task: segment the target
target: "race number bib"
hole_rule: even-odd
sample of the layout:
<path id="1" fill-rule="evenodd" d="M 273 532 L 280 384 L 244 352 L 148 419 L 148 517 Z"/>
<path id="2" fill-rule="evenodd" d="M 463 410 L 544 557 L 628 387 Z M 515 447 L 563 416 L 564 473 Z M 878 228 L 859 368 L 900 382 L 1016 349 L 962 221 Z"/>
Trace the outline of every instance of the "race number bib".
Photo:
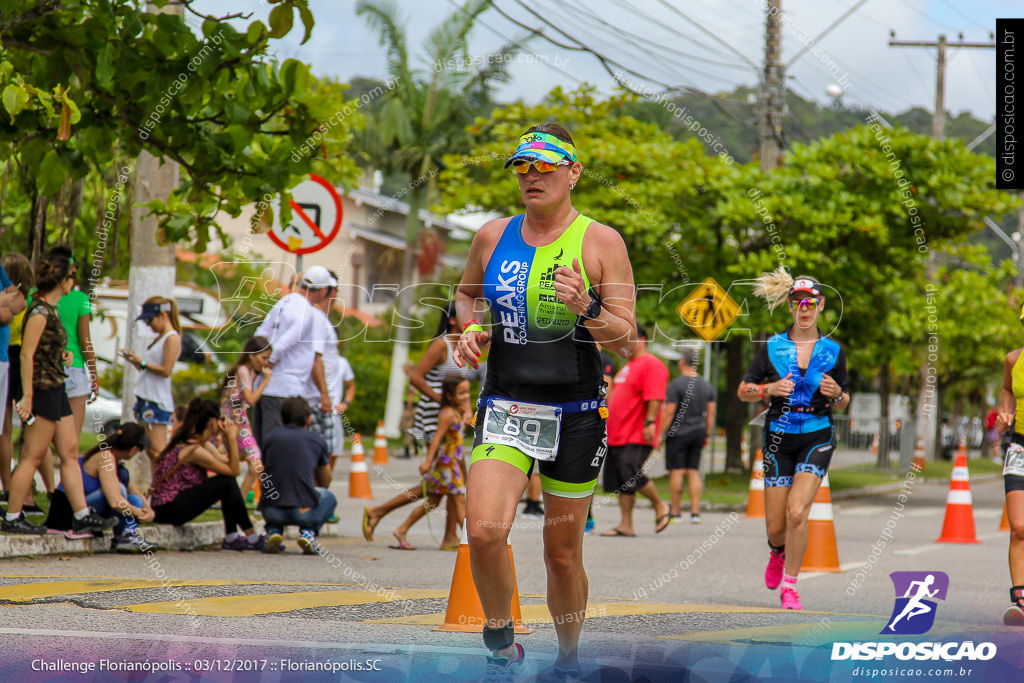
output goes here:
<path id="1" fill-rule="evenodd" d="M 1024 476 L 1024 446 L 1012 442 L 1008 447 L 1006 453 L 1003 472 L 1004 475 L 1010 474 L 1011 475 Z"/>
<path id="2" fill-rule="evenodd" d="M 487 407 L 485 413 L 482 443 L 507 445 L 517 449 L 536 460 L 549 461 L 556 457 L 559 447 L 561 408 L 530 403 L 496 399 L 487 399 Z"/>

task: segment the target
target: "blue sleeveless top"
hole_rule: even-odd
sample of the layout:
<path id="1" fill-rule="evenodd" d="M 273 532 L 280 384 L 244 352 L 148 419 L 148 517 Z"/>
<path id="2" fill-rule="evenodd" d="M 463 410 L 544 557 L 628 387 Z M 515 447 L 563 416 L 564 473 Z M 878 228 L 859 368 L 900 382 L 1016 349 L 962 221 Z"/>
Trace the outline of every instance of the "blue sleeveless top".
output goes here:
<path id="1" fill-rule="evenodd" d="M 790 397 L 771 397 L 766 423 L 770 431 L 786 433 L 807 433 L 831 427 L 831 400 L 820 393 L 820 385 L 824 374 L 829 374 L 844 391 L 849 390 L 845 355 L 840 345 L 828 337 L 820 337 L 815 344 L 806 371 L 798 367 L 796 343 L 790 339 L 788 330 L 772 337 L 759 348 L 754 360 L 743 381 L 752 384 L 770 383 L 790 375 L 795 385 Z"/>

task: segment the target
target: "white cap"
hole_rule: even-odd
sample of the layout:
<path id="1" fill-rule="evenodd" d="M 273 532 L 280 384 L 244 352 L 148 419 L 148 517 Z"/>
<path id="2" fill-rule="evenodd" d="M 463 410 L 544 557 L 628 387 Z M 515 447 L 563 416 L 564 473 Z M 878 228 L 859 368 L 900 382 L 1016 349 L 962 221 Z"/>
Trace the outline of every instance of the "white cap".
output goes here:
<path id="1" fill-rule="evenodd" d="M 329 287 L 337 287 L 338 283 L 336 279 L 330 275 L 329 271 L 324 266 L 315 265 L 306 270 L 301 280 L 301 285 L 307 289 L 321 289 Z"/>

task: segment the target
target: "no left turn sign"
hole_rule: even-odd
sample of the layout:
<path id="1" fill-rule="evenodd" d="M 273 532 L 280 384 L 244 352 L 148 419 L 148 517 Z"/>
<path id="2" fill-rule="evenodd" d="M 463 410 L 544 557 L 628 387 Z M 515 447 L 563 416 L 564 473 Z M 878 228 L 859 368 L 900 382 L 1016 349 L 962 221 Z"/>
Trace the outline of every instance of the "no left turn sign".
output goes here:
<path id="1" fill-rule="evenodd" d="M 281 225 L 279 209 L 275 214 L 275 222 L 269 234 L 270 239 L 278 246 L 288 252 L 300 255 L 319 251 L 329 244 L 339 233 L 342 221 L 343 211 L 341 198 L 332 184 L 322 177 L 311 173 L 309 180 L 300 184 L 292 191 L 293 197 L 290 203 L 292 214 L 290 222 L 286 225 Z"/>

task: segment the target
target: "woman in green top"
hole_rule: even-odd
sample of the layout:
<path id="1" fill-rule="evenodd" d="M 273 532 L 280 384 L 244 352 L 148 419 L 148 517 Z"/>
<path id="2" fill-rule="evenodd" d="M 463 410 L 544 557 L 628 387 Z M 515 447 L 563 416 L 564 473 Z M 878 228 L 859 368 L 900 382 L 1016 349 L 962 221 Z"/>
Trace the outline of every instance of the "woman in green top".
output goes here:
<path id="1" fill-rule="evenodd" d="M 72 365 L 66 369 L 67 375 L 65 386 L 73 414 L 76 435 L 80 437 L 85 421 L 87 403 L 93 402 L 98 394 L 98 384 L 94 353 L 89 330 L 92 310 L 89 296 L 79 289 L 75 288 L 60 300 L 56 308 L 68 338 L 67 350 L 72 354 Z M 70 248 L 61 245 L 52 248 L 49 252 L 48 257 L 64 257 L 75 267 L 75 262 Z M 103 425 L 94 425 L 90 431 L 101 432 Z"/>

